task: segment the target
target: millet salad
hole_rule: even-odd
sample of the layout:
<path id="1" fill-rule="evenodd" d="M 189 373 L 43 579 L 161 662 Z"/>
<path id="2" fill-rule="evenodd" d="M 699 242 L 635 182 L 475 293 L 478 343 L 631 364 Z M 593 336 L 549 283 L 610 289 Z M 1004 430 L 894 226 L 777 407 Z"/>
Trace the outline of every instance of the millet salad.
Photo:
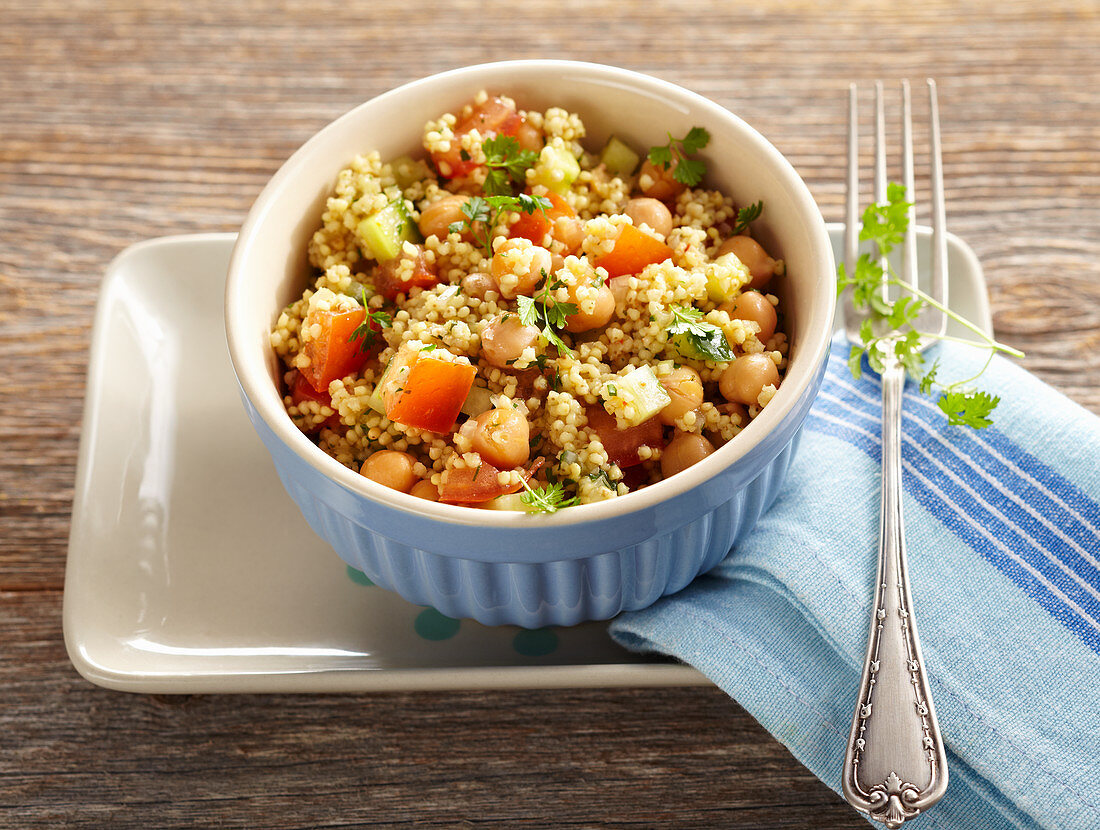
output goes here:
<path id="1" fill-rule="evenodd" d="M 583 119 L 562 109 L 522 110 L 508 97 L 482 92 L 458 111 L 425 124 L 422 156 L 383 160 L 375 151 L 356 157 L 341 171 L 308 247 L 316 274 L 309 288 L 279 315 L 269 338 L 285 369 L 283 396 L 288 415 L 327 454 L 382 485 L 422 498 L 482 508 L 544 512 L 623 495 L 684 470 L 735 437 L 774 396 L 786 367 L 787 343 L 769 281 L 785 267 L 752 238 L 751 227 L 764 205 L 740 205 L 704 184 L 708 134 L 698 127 L 651 148 L 635 148 L 614 136 L 593 154 L 586 149 Z"/>

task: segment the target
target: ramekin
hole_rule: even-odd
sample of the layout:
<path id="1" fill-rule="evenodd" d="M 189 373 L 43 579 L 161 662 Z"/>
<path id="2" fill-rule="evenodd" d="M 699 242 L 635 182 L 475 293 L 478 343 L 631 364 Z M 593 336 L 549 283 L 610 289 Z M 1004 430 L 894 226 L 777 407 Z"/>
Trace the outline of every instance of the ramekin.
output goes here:
<path id="1" fill-rule="evenodd" d="M 797 445 L 802 423 L 819 390 L 831 335 L 835 302 L 835 269 L 827 230 L 809 190 L 789 162 L 758 132 L 729 111 L 692 92 L 650 76 L 604 65 L 552 60 L 488 63 L 446 72 L 404 85 L 365 103 L 320 130 L 279 169 L 258 197 L 240 232 L 226 280 L 225 320 L 228 348 L 248 415 L 271 455 L 277 474 L 309 523 L 347 563 L 414 603 L 432 606 L 448 616 L 532 628 L 609 618 L 622 611 L 640 609 L 682 588 L 723 559 L 775 499 Z M 267 335 L 281 308 L 300 295 L 311 273 L 305 253 L 337 174 L 355 155 L 377 149 L 385 159 L 417 151 L 424 122 L 460 107 L 481 89 L 507 94 L 528 110 L 558 106 L 580 114 L 588 129 L 586 145 L 597 149 L 612 132 L 638 148 L 663 143 L 697 125 L 709 130 L 707 183 L 745 205 L 762 199 L 765 211 L 752 230 L 768 251 L 786 262 L 786 274 L 770 288 L 781 295 L 784 327 L 791 344 L 788 370 L 774 399 L 738 436 L 701 462 L 673 477 L 619 498 L 542 515 L 489 511 L 429 502 L 382 487 L 329 457 L 292 424 L 278 392 L 279 367 Z"/>

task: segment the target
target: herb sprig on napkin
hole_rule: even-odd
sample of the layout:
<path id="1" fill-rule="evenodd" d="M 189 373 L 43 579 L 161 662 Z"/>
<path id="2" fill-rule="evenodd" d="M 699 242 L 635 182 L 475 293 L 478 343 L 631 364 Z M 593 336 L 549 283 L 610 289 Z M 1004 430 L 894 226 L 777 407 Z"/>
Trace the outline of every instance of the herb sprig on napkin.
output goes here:
<path id="1" fill-rule="evenodd" d="M 885 350 L 889 348 L 926 395 L 934 389 L 941 391 L 937 406 L 946 414 L 949 424 L 983 428 L 993 423 L 990 416 L 1001 399 L 971 386 L 984 372 L 995 353 L 999 352 L 1019 358 L 1023 353 L 992 338 L 975 324 L 943 305 L 921 290 L 902 281 L 888 264 L 885 271 L 877 258 L 865 253 L 858 258 L 853 274 L 849 275 L 843 263 L 838 266 L 838 292 L 851 286 L 853 306 L 866 314 L 859 331 L 861 343 L 851 347 L 848 364 L 854 377 L 860 377 L 862 357 L 866 356 L 871 367 L 878 372 L 883 371 Z M 887 204 L 871 204 L 863 213 L 860 240 L 875 242 L 883 258 L 903 239 L 908 226 L 908 203 L 904 186 L 892 182 L 887 189 Z M 922 338 L 965 343 L 988 351 L 988 358 L 980 371 L 971 377 L 945 384 L 938 380 L 940 366 L 938 360 L 927 366 L 919 347 Z M 951 336 L 918 331 L 914 324 L 925 305 L 938 309 L 976 335 L 978 340 L 965 340 Z M 895 300 L 886 299 L 881 289 L 883 285 L 895 287 L 903 293 Z"/>

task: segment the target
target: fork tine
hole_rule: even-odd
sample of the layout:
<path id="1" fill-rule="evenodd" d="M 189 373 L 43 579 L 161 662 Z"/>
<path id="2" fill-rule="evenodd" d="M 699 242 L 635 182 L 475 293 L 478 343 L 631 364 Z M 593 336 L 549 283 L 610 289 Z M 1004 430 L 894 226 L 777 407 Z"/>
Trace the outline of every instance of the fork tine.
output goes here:
<path id="1" fill-rule="evenodd" d="M 849 275 L 853 274 L 858 256 L 859 190 L 858 155 L 859 144 L 858 127 L 857 85 L 853 82 L 849 87 L 849 112 L 846 210 L 845 237 L 845 267 Z"/>
<path id="2" fill-rule="evenodd" d="M 875 147 L 874 170 L 874 203 L 881 205 L 887 202 L 887 181 L 883 85 L 881 81 L 876 81 L 874 86 L 875 90 Z M 878 255 L 884 274 L 888 272 L 887 259 L 879 249 Z M 884 300 L 889 301 L 889 291 L 885 281 L 880 291 Z"/>
<path id="3" fill-rule="evenodd" d="M 948 286 L 945 202 L 937 92 L 935 81 L 929 77 L 927 83 L 929 94 L 930 118 L 932 221 L 932 275 L 931 296 L 941 303 L 946 303 Z M 944 334 L 947 324 L 946 315 L 939 314 L 938 334 Z"/>
<path id="4" fill-rule="evenodd" d="M 883 85 L 881 81 L 875 81 L 875 149 L 874 172 L 874 201 L 880 205 L 886 202 L 887 179 L 885 139 L 885 126 L 883 92 Z"/>
<path id="5" fill-rule="evenodd" d="M 912 287 L 918 287 L 918 278 L 916 244 L 916 227 L 914 164 L 910 86 L 908 80 L 902 80 L 902 150 L 903 184 L 905 188 L 906 200 L 909 204 L 907 211 L 908 223 L 904 239 L 901 279 Z"/>

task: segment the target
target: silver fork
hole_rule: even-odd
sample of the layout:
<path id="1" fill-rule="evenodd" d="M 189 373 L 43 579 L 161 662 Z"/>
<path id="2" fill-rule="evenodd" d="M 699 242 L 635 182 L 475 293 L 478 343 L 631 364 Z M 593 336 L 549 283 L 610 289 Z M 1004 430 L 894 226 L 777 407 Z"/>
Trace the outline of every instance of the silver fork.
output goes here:
<path id="1" fill-rule="evenodd" d="M 882 493 L 878 565 L 867 650 L 842 776 L 844 796 L 854 807 L 893 829 L 930 807 L 944 795 L 948 781 L 945 751 L 932 703 L 914 617 L 907 570 L 902 510 L 901 421 L 905 370 L 887 347 L 882 375 Z M 930 109 L 932 220 L 932 284 L 928 293 L 941 304 L 946 297 L 946 231 L 936 84 L 928 79 Z M 845 238 L 846 269 L 853 274 L 858 253 L 859 194 L 857 89 L 853 83 L 849 92 L 847 215 Z M 886 202 L 885 126 L 882 82 L 875 82 L 875 141 L 874 198 L 879 205 Z M 903 181 L 907 202 L 915 202 L 910 91 L 907 81 L 902 84 Z M 915 208 L 909 207 L 908 231 L 904 239 L 901 279 L 916 287 L 918 278 L 915 232 Z M 926 305 L 914 325 L 919 331 L 944 333 L 946 316 Z M 858 344 L 861 314 L 852 307 L 847 289 L 846 330 L 849 340 Z"/>

